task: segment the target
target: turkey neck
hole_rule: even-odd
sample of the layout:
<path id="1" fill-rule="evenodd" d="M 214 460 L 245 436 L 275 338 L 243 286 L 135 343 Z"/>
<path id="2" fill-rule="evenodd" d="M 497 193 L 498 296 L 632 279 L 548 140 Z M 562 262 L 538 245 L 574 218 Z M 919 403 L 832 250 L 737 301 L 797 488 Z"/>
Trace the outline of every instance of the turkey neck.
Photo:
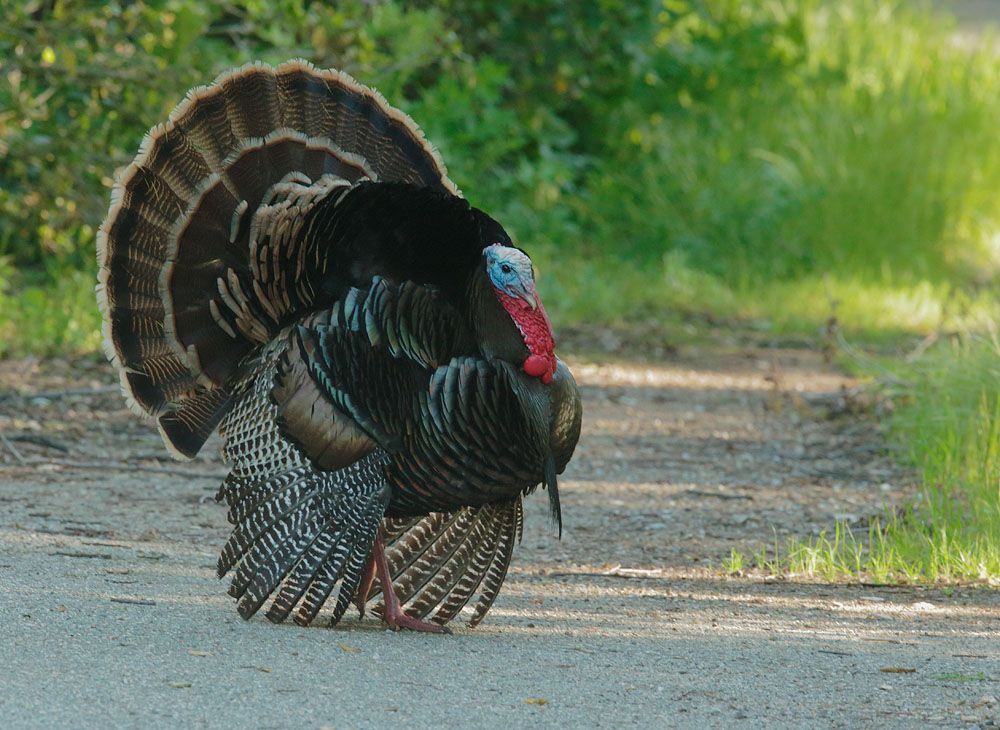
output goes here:
<path id="1" fill-rule="evenodd" d="M 500 301 L 486 271 L 485 261 L 473 270 L 469 281 L 467 298 L 469 303 L 468 314 L 470 327 L 474 333 L 481 352 L 487 358 L 498 358 L 513 364 L 519 371 L 529 352 L 521 333 Z"/>

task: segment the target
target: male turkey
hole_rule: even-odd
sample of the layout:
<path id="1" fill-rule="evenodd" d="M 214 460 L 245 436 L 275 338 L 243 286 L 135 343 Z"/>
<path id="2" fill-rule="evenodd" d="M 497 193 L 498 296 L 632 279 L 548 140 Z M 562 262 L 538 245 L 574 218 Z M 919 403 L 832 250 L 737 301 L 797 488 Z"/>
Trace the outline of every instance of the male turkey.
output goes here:
<path id="1" fill-rule="evenodd" d="M 375 607 L 390 626 L 447 633 L 446 624 L 476 595 L 470 626 L 479 622 L 497 595 L 522 525 L 521 498 L 541 483 L 547 487 L 554 517 L 560 520 L 556 480 L 572 455 L 580 432 L 581 404 L 574 378 L 554 353 L 554 335 L 535 288 L 531 262 L 492 218 L 468 204 L 447 176 L 442 161 L 410 118 L 345 74 L 294 61 L 273 68 L 257 63 L 237 69 L 190 93 L 164 124 L 151 130 L 113 191 L 111 208 L 98 236 L 99 296 L 107 356 L 119 370 L 123 391 L 132 409 L 155 418 L 168 449 L 178 457 L 193 457 L 217 427 L 232 470 L 220 489 L 234 529 L 219 561 L 219 577 L 235 568 L 229 592 L 248 619 L 276 592 L 266 617 L 309 624 L 340 582 L 332 622 L 337 622 L 353 599 L 360 610 L 380 590 L 386 606 Z"/>

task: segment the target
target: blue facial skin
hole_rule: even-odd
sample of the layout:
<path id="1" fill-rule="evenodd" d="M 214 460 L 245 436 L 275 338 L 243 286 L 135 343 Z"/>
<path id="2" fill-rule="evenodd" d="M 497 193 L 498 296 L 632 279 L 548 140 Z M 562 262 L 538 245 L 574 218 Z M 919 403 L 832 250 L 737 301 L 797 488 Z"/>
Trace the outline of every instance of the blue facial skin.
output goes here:
<path id="1" fill-rule="evenodd" d="M 512 266 L 494 257 L 490 257 L 488 261 L 488 273 L 495 287 L 506 292 L 509 296 L 516 296 L 510 285 L 519 280 Z"/>
<path id="2" fill-rule="evenodd" d="M 533 292 L 534 288 L 531 274 L 530 261 L 526 256 L 515 250 L 509 249 L 499 256 L 496 251 L 487 251 L 487 272 L 494 286 L 499 290 L 504 292 L 509 296 L 525 300 L 534 310 L 537 305 Z M 506 256 L 507 252 L 513 252 Z"/>

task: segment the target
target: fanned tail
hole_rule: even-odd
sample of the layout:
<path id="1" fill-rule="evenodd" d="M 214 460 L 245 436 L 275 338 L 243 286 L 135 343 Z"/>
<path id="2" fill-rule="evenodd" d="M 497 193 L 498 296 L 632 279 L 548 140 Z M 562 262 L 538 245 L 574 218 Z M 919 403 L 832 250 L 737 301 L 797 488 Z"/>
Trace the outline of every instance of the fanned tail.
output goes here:
<path id="1" fill-rule="evenodd" d="M 225 73 L 208 86 L 192 89 L 164 124 L 155 127 L 145 136 L 137 155 L 114 186 L 109 212 L 96 237 L 99 269 L 98 301 L 104 317 L 103 334 L 106 354 L 117 369 L 127 402 L 136 412 L 157 418 L 164 441 L 175 456 L 192 458 L 232 405 L 227 391 L 241 363 L 287 323 L 325 304 L 317 282 L 328 282 L 326 264 L 300 236 L 307 215 L 321 200 L 334 199 L 360 180 L 409 183 L 443 194 L 459 195 L 440 158 L 413 121 L 378 94 L 340 71 L 316 69 L 305 61 L 291 61 L 274 68 L 257 62 Z"/>

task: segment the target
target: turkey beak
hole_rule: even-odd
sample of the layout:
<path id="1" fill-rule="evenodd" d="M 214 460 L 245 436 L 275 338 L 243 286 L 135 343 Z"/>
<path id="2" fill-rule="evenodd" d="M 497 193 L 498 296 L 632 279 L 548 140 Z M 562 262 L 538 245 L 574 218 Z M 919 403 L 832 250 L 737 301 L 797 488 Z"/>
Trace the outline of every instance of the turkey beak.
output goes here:
<path id="1" fill-rule="evenodd" d="M 519 280 L 509 285 L 512 292 L 527 303 L 532 310 L 537 310 L 538 304 L 536 294 Z"/>

